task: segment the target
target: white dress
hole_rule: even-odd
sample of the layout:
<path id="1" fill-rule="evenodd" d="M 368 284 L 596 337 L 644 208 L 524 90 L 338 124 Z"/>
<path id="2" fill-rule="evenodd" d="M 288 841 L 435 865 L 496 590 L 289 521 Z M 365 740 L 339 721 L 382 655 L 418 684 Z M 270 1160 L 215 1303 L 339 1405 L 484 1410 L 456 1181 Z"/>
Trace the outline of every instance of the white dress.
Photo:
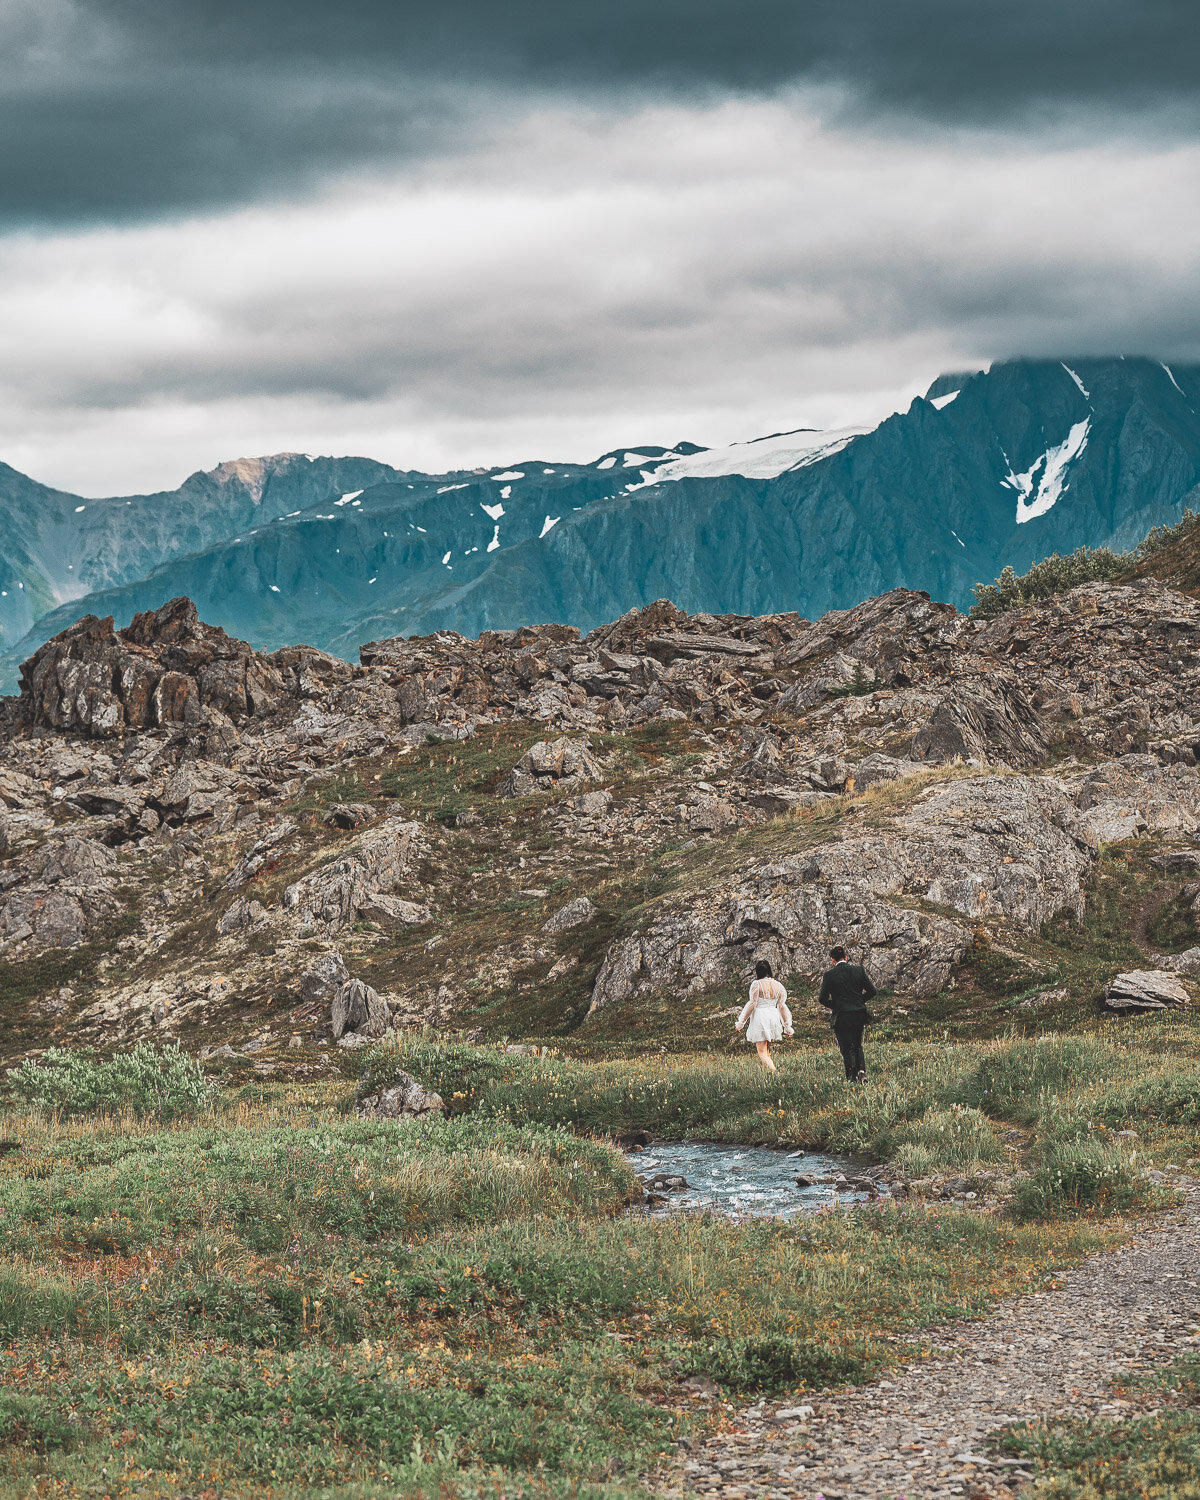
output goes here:
<path id="1" fill-rule="evenodd" d="M 776 980 L 769 978 L 754 981 L 750 988 L 750 997 L 738 1020 L 739 1028 L 749 1019 L 746 1037 L 752 1044 L 761 1041 L 776 1042 L 783 1037 L 785 1030 L 792 1030 L 792 1018 L 788 1008 L 786 988 Z"/>

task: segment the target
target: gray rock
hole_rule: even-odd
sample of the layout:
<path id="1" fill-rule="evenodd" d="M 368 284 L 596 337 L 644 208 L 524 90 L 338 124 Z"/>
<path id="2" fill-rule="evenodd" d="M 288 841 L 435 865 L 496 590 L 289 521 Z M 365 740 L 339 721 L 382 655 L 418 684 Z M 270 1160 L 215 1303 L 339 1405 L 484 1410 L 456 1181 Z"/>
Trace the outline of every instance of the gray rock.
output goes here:
<path id="1" fill-rule="evenodd" d="M 1153 866 L 1168 872 L 1191 872 L 1200 871 L 1200 850 L 1173 850 L 1151 857 L 1150 862 Z"/>
<path id="2" fill-rule="evenodd" d="M 386 1119 L 421 1118 L 446 1112 L 444 1101 L 436 1092 L 426 1089 L 406 1073 L 390 1074 L 391 1080 L 387 1087 L 366 1093 L 356 1102 L 355 1113 L 359 1118 Z"/>
<path id="3" fill-rule="evenodd" d="M 328 952 L 319 958 L 302 973 L 299 986 L 301 1003 L 311 1006 L 331 1004 L 336 993 L 350 978 L 349 972 L 340 954 L 336 952 Z"/>
<path id="4" fill-rule="evenodd" d="M 349 979 L 338 988 L 331 1005 L 332 1032 L 335 1039 L 341 1038 L 346 1031 L 354 1031 L 370 1037 L 380 1038 L 388 1029 L 389 1013 L 387 1005 L 374 989 L 357 979 Z"/>
<path id="5" fill-rule="evenodd" d="M 1064 790 L 1052 782 L 1021 776 L 979 776 L 936 785 L 895 820 L 894 830 L 853 836 L 750 869 L 681 909 L 665 911 L 647 927 L 611 945 L 593 986 L 592 1011 L 664 990 L 679 995 L 699 994 L 745 974 L 755 959 L 765 957 L 784 970 L 812 973 L 822 968 L 832 933 L 848 936 L 868 964 L 877 984 L 914 995 L 939 992 L 971 941 L 971 925 L 981 917 L 999 915 L 1032 932 L 1058 911 L 1079 911 L 1094 855 L 1086 839 L 1075 832 L 1075 808 Z M 913 895 L 962 914 L 964 921 L 895 901 Z"/>
<path id="6" fill-rule="evenodd" d="M 370 820 L 374 815 L 374 808 L 369 805 L 360 803 L 344 803 L 336 805 L 329 809 L 322 820 L 324 825 L 349 830 L 353 830 Z"/>
<path id="7" fill-rule="evenodd" d="M 430 907 L 380 892 L 376 892 L 365 899 L 359 907 L 359 916 L 389 927 L 429 924 L 435 916 Z"/>
<path id="8" fill-rule="evenodd" d="M 980 684 L 963 685 L 945 697 L 915 736 L 910 752 L 911 759 L 928 764 L 943 764 L 955 760 L 1000 763 L 1017 767 L 1037 765 L 1045 759 L 1048 747 L 1045 729 L 1030 701 L 1014 686 L 994 690 Z"/>
<path id="9" fill-rule="evenodd" d="M 591 922 L 600 914 L 599 908 L 586 896 L 581 896 L 563 906 L 550 917 L 542 926 L 542 931 L 549 934 L 557 934 Z"/>
<path id="10" fill-rule="evenodd" d="M 365 904 L 381 893 L 392 894 L 397 886 L 413 876 L 418 853 L 425 843 L 419 824 L 392 819 L 364 833 L 355 849 L 321 866 L 287 888 L 283 900 L 284 908 L 294 913 L 298 922 L 319 924 L 332 934 L 353 922 Z"/>
<path id="11" fill-rule="evenodd" d="M 903 779 L 920 773 L 924 768 L 921 764 L 905 760 L 901 760 L 880 752 L 874 752 L 850 768 L 846 779 L 845 790 L 849 793 L 861 793 L 873 786 Z"/>
<path id="12" fill-rule="evenodd" d="M 538 741 L 518 761 L 510 774 L 497 789 L 499 796 L 519 796 L 559 789 L 571 788 L 596 779 L 600 776 L 600 767 L 591 754 L 589 743 L 583 740 L 562 738 L 552 741 Z"/>
<path id="13" fill-rule="evenodd" d="M 1104 994 L 1105 1005 L 1111 1011 L 1126 1012 L 1188 1007 L 1190 1000 L 1187 990 L 1175 974 L 1159 970 L 1128 971 L 1118 975 L 1107 985 Z"/>
<path id="14" fill-rule="evenodd" d="M 278 858 L 282 847 L 289 838 L 298 831 L 296 823 L 289 819 L 282 819 L 278 824 L 257 840 L 222 882 L 221 888 L 227 890 L 238 889 L 259 873 L 269 862 Z"/>
<path id="15" fill-rule="evenodd" d="M 584 794 L 578 801 L 577 807 L 582 816 L 592 818 L 604 816 L 613 805 L 613 796 L 608 790 L 599 790 Z"/>
<path id="16" fill-rule="evenodd" d="M 217 933 L 222 936 L 229 936 L 252 927 L 267 916 L 266 910 L 260 902 L 242 896 L 237 898 L 217 924 Z"/>
<path id="17" fill-rule="evenodd" d="M 1175 973 L 1200 978 L 1200 946 L 1194 946 L 1178 954 L 1172 955 L 1154 955 L 1154 960 L 1160 969 L 1170 970 Z"/>

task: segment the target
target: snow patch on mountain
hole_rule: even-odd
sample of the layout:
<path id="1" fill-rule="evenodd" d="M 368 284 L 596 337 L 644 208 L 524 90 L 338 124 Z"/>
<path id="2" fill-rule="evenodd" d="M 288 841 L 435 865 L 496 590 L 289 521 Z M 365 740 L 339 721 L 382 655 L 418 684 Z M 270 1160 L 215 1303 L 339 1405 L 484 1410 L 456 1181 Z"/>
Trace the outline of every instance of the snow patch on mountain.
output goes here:
<path id="1" fill-rule="evenodd" d="M 1076 371 L 1062 362 L 1062 367 L 1075 383 L 1086 400 L 1090 401 L 1090 393 L 1084 385 L 1082 380 Z"/>
<path id="2" fill-rule="evenodd" d="M 959 389 L 931 399 L 930 404 L 940 411 L 953 402 L 960 393 Z"/>
<path id="3" fill-rule="evenodd" d="M 551 517 L 546 515 L 543 526 L 538 539 L 545 537 L 559 521 L 562 517 Z"/>
<path id="4" fill-rule="evenodd" d="M 865 427 L 848 427 L 829 431 L 800 429 L 718 449 L 707 449 L 666 462 L 642 478 L 641 484 L 626 487 L 634 488 L 687 478 L 708 478 L 737 475 L 753 479 L 772 479 L 792 470 L 805 467 L 832 456 L 872 429 Z"/>
<path id="5" fill-rule="evenodd" d="M 1046 513 L 1055 505 L 1067 487 L 1067 466 L 1085 450 L 1090 429 L 1090 418 L 1073 425 L 1063 442 L 1042 454 L 1028 470 L 1020 474 L 1010 471 L 1001 483 L 1015 490 L 1018 495 L 1016 521 L 1021 524 Z"/>

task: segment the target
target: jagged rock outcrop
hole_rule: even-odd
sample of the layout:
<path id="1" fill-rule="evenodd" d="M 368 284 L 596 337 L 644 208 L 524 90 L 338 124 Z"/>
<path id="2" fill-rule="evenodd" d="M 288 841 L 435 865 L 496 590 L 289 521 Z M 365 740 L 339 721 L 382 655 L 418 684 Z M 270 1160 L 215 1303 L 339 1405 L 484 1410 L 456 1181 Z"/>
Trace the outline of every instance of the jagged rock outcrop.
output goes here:
<path id="1" fill-rule="evenodd" d="M 361 1119 L 391 1119 L 420 1118 L 446 1113 L 444 1099 L 435 1091 L 426 1089 L 408 1074 L 395 1069 L 389 1075 L 389 1082 L 383 1087 L 373 1088 L 370 1078 L 364 1079 L 366 1091 L 360 1086 L 355 1104 L 355 1113 Z"/>
<path id="2" fill-rule="evenodd" d="M 647 929 L 612 945 L 593 986 L 591 1011 L 636 1000 L 658 989 L 695 994 L 748 973 L 756 959 L 767 957 L 780 972 L 818 971 L 832 942 L 843 942 L 865 960 L 880 984 L 915 996 L 938 992 L 972 939 L 972 924 L 997 914 L 1031 931 L 1060 910 L 1081 910 L 1083 884 L 1094 854 L 1066 789 L 1032 777 L 974 777 L 932 787 L 896 823 L 895 832 L 847 837 L 749 871 L 727 888 L 706 892 L 700 901 L 663 915 Z M 946 909 L 962 914 L 962 922 L 946 915 Z"/>
<path id="3" fill-rule="evenodd" d="M 244 642 L 229 638 L 222 629 L 200 623 L 194 603 L 180 597 L 153 611 L 137 615 L 126 629 L 115 631 L 112 619 L 88 615 L 40 648 L 21 669 L 22 703 L 31 723 L 101 737 L 155 727 L 223 726 L 272 711 L 287 692 L 280 672 Z"/>
<path id="4" fill-rule="evenodd" d="M 382 1037 L 388 1028 L 389 1010 L 387 1005 L 374 989 L 358 979 L 348 979 L 338 989 L 333 998 L 330 1017 L 333 1037 L 340 1040 L 347 1031 L 373 1038 Z"/>
<path id="5" fill-rule="evenodd" d="M 418 860 L 426 844 L 419 824 L 393 818 L 365 832 L 353 850 L 317 868 L 285 889 L 282 905 L 296 924 L 317 926 L 330 934 L 340 931 L 371 906 L 373 913 L 387 909 L 379 905 L 382 898 L 392 895 L 398 887 L 412 885 Z"/>
<path id="6" fill-rule="evenodd" d="M 928 764 L 944 764 L 957 760 L 979 764 L 998 763 L 1018 767 L 1035 766 L 1045 759 L 1048 748 L 1046 733 L 1034 708 L 1020 691 L 1014 688 L 994 690 L 985 686 L 958 686 L 939 703 L 927 723 L 918 730 L 909 751 L 912 760 Z"/>
<path id="7" fill-rule="evenodd" d="M 90 939 L 116 916 L 122 907 L 116 889 L 116 855 L 100 842 L 68 836 L 52 840 L 0 875 L 0 952 L 6 953 L 26 945 L 31 949 L 76 946 Z"/>
<path id="8" fill-rule="evenodd" d="M 186 608 L 158 611 L 129 632 L 77 632 L 49 645 L 38 680 L 48 694 L 0 704 L 0 948 L 9 962 L 61 944 L 113 938 L 60 1023 L 122 1039 L 169 1017 L 174 1030 L 275 1004 L 310 1036 L 323 1035 L 342 987 L 346 1045 L 364 1045 L 384 1027 L 448 1021 L 459 1007 L 491 997 L 545 994 L 570 1017 L 655 994 L 694 994 L 744 979 L 757 956 L 802 975 L 818 970 L 834 937 L 855 945 L 882 983 L 916 996 L 941 992 L 974 942 L 1015 949 L 1053 913 L 1077 910 L 1101 845 L 1161 833 L 1179 845 L 1200 835 L 1200 645 L 1200 606 L 1149 583 L 1086 586 L 998 621 L 970 620 L 907 590 L 822 618 L 689 615 L 662 600 L 586 635 L 562 626 L 379 642 L 356 668 L 298 646 L 262 658 L 200 625 Z M 94 646 L 123 728 L 103 735 L 104 703 L 62 688 Z M 643 910 L 595 970 L 590 944 L 560 937 L 577 920 L 627 922 L 631 903 Z M 193 684 L 139 697 L 116 668 L 126 659 Z M 202 934 L 168 982 L 155 955 L 192 926 Z M 236 697 L 225 678 L 262 669 L 275 695 Z M 1191 950 L 1146 962 L 1190 979 L 1200 968 Z M 555 788 L 559 795 L 518 801 L 502 795 Z"/>

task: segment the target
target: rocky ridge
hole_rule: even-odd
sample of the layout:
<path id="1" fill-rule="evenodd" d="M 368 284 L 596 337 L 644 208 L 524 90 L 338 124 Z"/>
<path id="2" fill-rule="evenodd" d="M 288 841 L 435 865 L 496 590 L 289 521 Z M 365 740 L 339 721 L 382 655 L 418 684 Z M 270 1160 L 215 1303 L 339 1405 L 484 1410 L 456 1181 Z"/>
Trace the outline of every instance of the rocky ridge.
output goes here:
<path id="1" fill-rule="evenodd" d="M 120 629 L 89 616 L 46 644 L 23 666 L 21 696 L 0 701 L 0 957 L 13 992 L 13 1035 L 27 1046 L 57 1033 L 113 1041 L 155 1029 L 186 1038 L 261 1036 L 268 1012 L 301 1027 L 308 1046 L 423 1020 L 467 1017 L 508 995 L 554 995 L 560 1029 L 605 1011 L 618 1016 L 655 995 L 696 996 L 734 984 L 764 955 L 788 974 L 812 974 L 835 933 L 862 953 L 883 985 L 918 999 L 943 992 L 981 940 L 1018 945 L 1059 913 L 1080 913 L 1102 847 L 1123 840 L 1153 839 L 1184 888 L 1200 827 L 1200 604 L 1146 577 L 1128 585 L 1093 584 L 991 621 L 971 620 L 915 591 L 897 590 L 826 617 L 688 615 L 661 600 L 585 635 L 561 625 L 371 642 L 356 668 L 305 645 L 263 654 L 201 622 L 189 600 L 176 600 Z M 348 981 L 365 986 L 334 1038 L 333 995 L 304 981 L 316 958 L 337 951 Z M 1187 953 L 1147 955 L 1147 966 L 1187 985 L 1200 970 Z M 652 868 L 683 884 L 647 901 Z"/>

